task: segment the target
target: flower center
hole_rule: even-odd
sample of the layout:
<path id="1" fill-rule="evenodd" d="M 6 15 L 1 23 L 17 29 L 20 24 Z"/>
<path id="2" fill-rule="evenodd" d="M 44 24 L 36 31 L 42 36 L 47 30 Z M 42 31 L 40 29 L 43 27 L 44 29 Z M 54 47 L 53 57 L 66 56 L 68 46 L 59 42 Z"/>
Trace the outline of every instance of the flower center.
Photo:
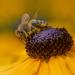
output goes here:
<path id="1" fill-rule="evenodd" d="M 69 51 L 70 51 L 73 44 L 73 39 L 72 38 L 65 28 L 49 28 L 51 29 L 47 29 L 43 30 L 36 34 L 36 33 L 32 36 L 31 34 L 31 38 L 29 38 L 26 42 L 26 50 L 29 56 L 35 58 L 44 59 L 48 59 L 53 56 L 62 55 L 63 55 Z"/>

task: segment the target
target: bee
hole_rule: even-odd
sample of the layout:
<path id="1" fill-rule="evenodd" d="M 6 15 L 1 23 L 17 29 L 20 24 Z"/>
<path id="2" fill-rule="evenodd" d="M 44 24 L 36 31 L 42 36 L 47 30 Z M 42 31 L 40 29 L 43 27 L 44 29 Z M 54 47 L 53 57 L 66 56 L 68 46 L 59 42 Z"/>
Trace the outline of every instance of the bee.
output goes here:
<path id="1" fill-rule="evenodd" d="M 30 15 L 27 13 L 26 13 L 22 16 L 21 21 L 21 22 L 18 26 L 16 30 L 16 36 L 20 39 L 25 41 L 27 38 L 27 37 L 31 35 L 32 33 L 41 31 L 42 30 L 47 28 L 51 28 L 52 27 L 47 25 L 49 24 L 44 20 L 41 20 L 34 18 L 31 19 Z"/>

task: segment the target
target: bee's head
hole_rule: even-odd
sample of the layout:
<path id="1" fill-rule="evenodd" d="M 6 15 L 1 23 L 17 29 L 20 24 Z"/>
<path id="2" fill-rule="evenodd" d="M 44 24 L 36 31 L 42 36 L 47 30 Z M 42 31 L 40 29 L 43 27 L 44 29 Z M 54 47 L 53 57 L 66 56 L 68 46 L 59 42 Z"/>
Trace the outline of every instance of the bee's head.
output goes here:
<path id="1" fill-rule="evenodd" d="M 28 30 L 29 28 L 28 24 L 30 19 L 30 18 L 29 14 L 26 13 L 22 16 L 21 21 L 21 22 L 16 29 L 15 33 L 16 31 L 16 35 L 19 39 L 23 40 L 26 39 Z"/>

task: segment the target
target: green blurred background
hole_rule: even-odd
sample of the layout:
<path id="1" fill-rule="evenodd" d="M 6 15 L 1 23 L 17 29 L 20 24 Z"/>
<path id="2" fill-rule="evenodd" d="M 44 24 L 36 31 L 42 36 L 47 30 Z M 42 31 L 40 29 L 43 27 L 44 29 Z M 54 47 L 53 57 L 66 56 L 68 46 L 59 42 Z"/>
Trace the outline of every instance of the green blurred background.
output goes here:
<path id="1" fill-rule="evenodd" d="M 38 14 L 40 16 L 42 16 L 42 18 L 48 21 L 50 25 L 54 26 L 55 27 L 65 27 L 74 38 L 75 34 L 74 31 L 75 33 L 75 0 L 0 0 L 0 62 L 1 66 L 3 64 L 9 63 L 13 61 L 15 58 L 15 61 L 18 61 L 20 57 L 21 56 L 17 56 L 20 54 L 15 54 L 14 56 L 15 50 L 16 52 L 16 53 L 20 51 L 20 49 L 21 51 L 23 47 L 20 45 L 22 45 L 20 41 L 16 39 L 15 35 L 14 31 L 15 32 L 16 27 L 20 22 L 21 16 L 25 13 L 34 14 L 36 10 L 38 10 L 40 7 L 40 10 Z M 4 53 L 5 51 L 5 55 L 3 52 L 3 55 L 1 55 L 3 51 Z M 7 55 L 7 56 L 6 58 L 6 53 Z M 7 52 L 9 53 L 8 55 Z M 19 49 L 18 47 L 19 45 Z M 5 61 L 6 59 L 6 63 Z M 12 53 L 14 54 L 11 54 Z"/>
<path id="2" fill-rule="evenodd" d="M 0 0 L 0 33 L 5 34 L 7 32 L 9 35 L 9 32 L 14 32 L 14 30 L 17 24 L 18 24 L 21 17 L 24 13 L 27 13 L 34 14 L 34 12 L 40 8 L 40 10 L 38 14 L 40 16 L 41 16 L 48 21 L 49 21 L 49 22 L 52 26 L 56 26 L 60 27 L 62 26 L 67 28 L 71 34 L 74 34 L 75 24 L 75 0 Z"/>

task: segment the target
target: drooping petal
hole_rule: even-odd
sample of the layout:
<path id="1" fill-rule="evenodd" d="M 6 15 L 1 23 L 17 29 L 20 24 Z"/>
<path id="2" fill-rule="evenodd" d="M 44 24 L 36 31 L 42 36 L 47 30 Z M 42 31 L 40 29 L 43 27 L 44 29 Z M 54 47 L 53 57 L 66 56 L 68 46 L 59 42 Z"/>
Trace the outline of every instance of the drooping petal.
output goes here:
<path id="1" fill-rule="evenodd" d="M 60 56 L 60 58 L 58 58 L 58 63 L 60 67 L 61 71 L 62 69 L 63 75 L 73 75 L 73 74 L 68 67 L 64 59 Z"/>
<path id="2" fill-rule="evenodd" d="M 5 70 L 0 72 L 0 75 L 35 75 L 35 73 L 36 73 L 40 62 L 39 61 L 35 61 L 35 60 L 29 58 L 28 60 L 24 61 L 21 63 L 16 64 L 10 68 L 5 71 Z"/>
<path id="3" fill-rule="evenodd" d="M 68 56 L 63 56 L 63 59 L 65 59 L 65 64 L 66 62 L 67 67 L 72 74 L 75 75 L 75 41 L 74 44 L 71 50 L 67 55 Z"/>
<path id="4" fill-rule="evenodd" d="M 65 61 L 69 70 L 74 74 L 72 75 L 75 75 L 75 57 L 69 56 L 71 57 L 67 56 L 65 59 Z"/>
<path id="5" fill-rule="evenodd" d="M 62 59 L 61 61 L 59 56 L 54 58 L 53 58 L 49 61 L 49 65 L 50 73 L 52 75 L 71 75 L 71 74 L 66 67 L 66 66 L 63 60 Z"/>
<path id="6" fill-rule="evenodd" d="M 61 71 L 58 63 L 57 64 L 57 59 L 52 58 L 49 62 L 49 66 L 50 74 L 53 75 L 57 75 L 55 74 L 59 75 L 63 75 Z"/>
<path id="7" fill-rule="evenodd" d="M 50 75 L 49 72 L 48 63 L 44 61 L 45 62 L 41 62 L 41 63 L 38 75 Z"/>
<path id="8" fill-rule="evenodd" d="M 8 35 L 3 35 L 1 36 L 0 37 L 0 66 L 11 64 L 13 64 L 23 60 L 24 58 L 25 60 L 28 56 L 26 52 L 25 53 L 25 48 L 21 42 L 14 36 Z"/>

